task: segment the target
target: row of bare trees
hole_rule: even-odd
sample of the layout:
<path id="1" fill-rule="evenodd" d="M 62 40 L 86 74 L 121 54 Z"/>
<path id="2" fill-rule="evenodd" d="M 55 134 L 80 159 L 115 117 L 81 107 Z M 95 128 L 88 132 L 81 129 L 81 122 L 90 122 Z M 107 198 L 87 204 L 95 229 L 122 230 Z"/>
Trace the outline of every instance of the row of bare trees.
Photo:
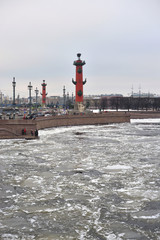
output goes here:
<path id="1" fill-rule="evenodd" d="M 160 99 L 159 97 L 155 98 L 146 97 L 142 98 L 124 97 L 113 97 L 109 98 L 105 97 L 102 97 L 100 103 L 100 108 L 104 110 L 105 109 L 110 109 L 108 108 L 114 109 L 118 111 L 119 109 L 123 109 L 128 110 L 128 111 L 132 109 L 133 110 L 152 110 L 159 111 L 160 109 Z"/>

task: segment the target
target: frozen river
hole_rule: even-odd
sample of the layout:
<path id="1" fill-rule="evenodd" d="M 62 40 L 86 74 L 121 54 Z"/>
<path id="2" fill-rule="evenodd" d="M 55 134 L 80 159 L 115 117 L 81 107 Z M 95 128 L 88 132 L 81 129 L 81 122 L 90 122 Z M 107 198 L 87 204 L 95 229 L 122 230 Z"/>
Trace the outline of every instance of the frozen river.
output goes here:
<path id="1" fill-rule="evenodd" d="M 23 140 L 0 140 L 0 239 L 3 240 L 62 240 L 88 240 L 121 240 L 130 239 L 140 240 L 160 240 L 160 119 L 153 120 L 135 120 L 130 123 L 96 126 L 84 126 L 53 128 L 40 131 L 40 139 L 31 141 Z"/>

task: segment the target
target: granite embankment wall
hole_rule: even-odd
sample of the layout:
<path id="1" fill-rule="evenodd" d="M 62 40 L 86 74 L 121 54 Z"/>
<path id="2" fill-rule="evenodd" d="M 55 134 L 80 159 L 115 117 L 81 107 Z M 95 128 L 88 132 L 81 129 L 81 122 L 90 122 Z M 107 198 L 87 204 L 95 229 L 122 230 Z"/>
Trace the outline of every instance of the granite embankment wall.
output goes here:
<path id="1" fill-rule="evenodd" d="M 35 120 L 25 120 L 21 119 L 21 120 L 16 119 L 12 120 L 0 120 L 0 139 L 24 138 L 29 139 L 35 138 L 36 137 L 31 135 L 31 130 L 35 131 L 36 129 L 40 130 L 41 129 L 55 127 L 66 126 L 87 125 L 102 124 L 117 123 L 130 122 L 130 114 L 126 113 L 115 112 L 113 113 L 94 114 L 72 115 L 63 115 L 59 116 L 43 117 L 38 118 Z M 26 128 L 26 135 L 22 135 L 22 129 L 23 129 Z"/>
<path id="2" fill-rule="evenodd" d="M 149 112 L 141 111 L 136 111 L 132 112 L 107 112 L 99 114 L 68 115 L 45 117 L 38 118 L 35 120 L 22 120 L 24 119 L 18 120 L 0 120 L 0 139 L 24 138 L 31 139 L 36 137 L 31 135 L 31 130 L 35 131 L 36 129 L 40 130 L 40 129 L 56 127 L 65 126 L 89 125 L 102 124 L 122 123 L 126 122 L 130 122 L 130 119 L 154 118 L 160 118 L 160 112 L 156 112 L 148 111 Z M 23 129 L 26 128 L 26 135 L 22 135 L 22 129 Z"/>
<path id="3" fill-rule="evenodd" d="M 130 113 L 120 112 L 113 112 L 109 113 L 105 112 L 107 113 L 97 114 L 87 114 L 79 115 L 81 114 L 75 115 L 67 115 L 55 116 L 43 118 L 37 118 L 36 120 L 37 124 L 37 128 L 38 130 L 41 129 L 54 127 L 65 126 L 69 126 L 86 125 L 105 124 L 115 123 L 119 123 L 130 122 Z"/>
<path id="4" fill-rule="evenodd" d="M 160 118 L 160 112 L 152 111 L 131 111 L 130 114 L 130 118 L 133 119 L 137 119 L 152 118 Z"/>
<path id="5" fill-rule="evenodd" d="M 37 126 L 35 120 L 18 120 L 14 119 L 16 120 L 0 120 L 0 139 L 24 138 L 34 138 L 34 136 L 31 136 L 31 130 L 35 131 Z M 23 129 L 26 128 L 26 135 L 22 135 L 22 129 Z"/>

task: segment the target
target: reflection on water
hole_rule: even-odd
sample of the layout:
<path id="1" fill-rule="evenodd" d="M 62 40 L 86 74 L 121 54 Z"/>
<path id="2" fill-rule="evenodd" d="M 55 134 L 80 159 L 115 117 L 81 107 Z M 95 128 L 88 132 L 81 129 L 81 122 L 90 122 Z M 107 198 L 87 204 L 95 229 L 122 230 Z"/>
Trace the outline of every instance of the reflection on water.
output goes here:
<path id="1" fill-rule="evenodd" d="M 159 122 L 150 124 L 136 121 L 130 123 L 98 126 L 63 127 L 44 130 L 40 132 L 40 139 L 31 141 L 23 140 L 2 140 L 0 147 L 0 172 L 1 176 L 0 195 L 0 235 L 2 240 L 19 239 L 51 240 L 67 239 L 116 240 L 127 239 L 160 239 L 160 173 L 159 169 L 160 149 L 160 119 Z"/>

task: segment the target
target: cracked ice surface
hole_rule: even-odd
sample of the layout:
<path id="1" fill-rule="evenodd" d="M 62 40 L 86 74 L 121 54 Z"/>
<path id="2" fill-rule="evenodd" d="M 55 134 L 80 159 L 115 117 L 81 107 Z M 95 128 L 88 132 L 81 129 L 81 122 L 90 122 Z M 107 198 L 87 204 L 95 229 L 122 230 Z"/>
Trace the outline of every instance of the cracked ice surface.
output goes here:
<path id="1" fill-rule="evenodd" d="M 78 239 L 82 240 L 89 239 L 93 240 L 96 239 L 118 240 L 125 239 L 159 239 L 160 231 L 160 172 L 159 168 L 160 150 L 160 119 L 153 120 L 151 119 L 144 120 L 134 120 L 130 123 L 96 126 L 82 126 L 53 128 L 40 131 L 40 139 L 31 141 L 23 140 L 1 140 L 0 149 L 0 172 L 1 176 L 0 185 L 0 236 L 2 240 L 27 239 Z"/>

